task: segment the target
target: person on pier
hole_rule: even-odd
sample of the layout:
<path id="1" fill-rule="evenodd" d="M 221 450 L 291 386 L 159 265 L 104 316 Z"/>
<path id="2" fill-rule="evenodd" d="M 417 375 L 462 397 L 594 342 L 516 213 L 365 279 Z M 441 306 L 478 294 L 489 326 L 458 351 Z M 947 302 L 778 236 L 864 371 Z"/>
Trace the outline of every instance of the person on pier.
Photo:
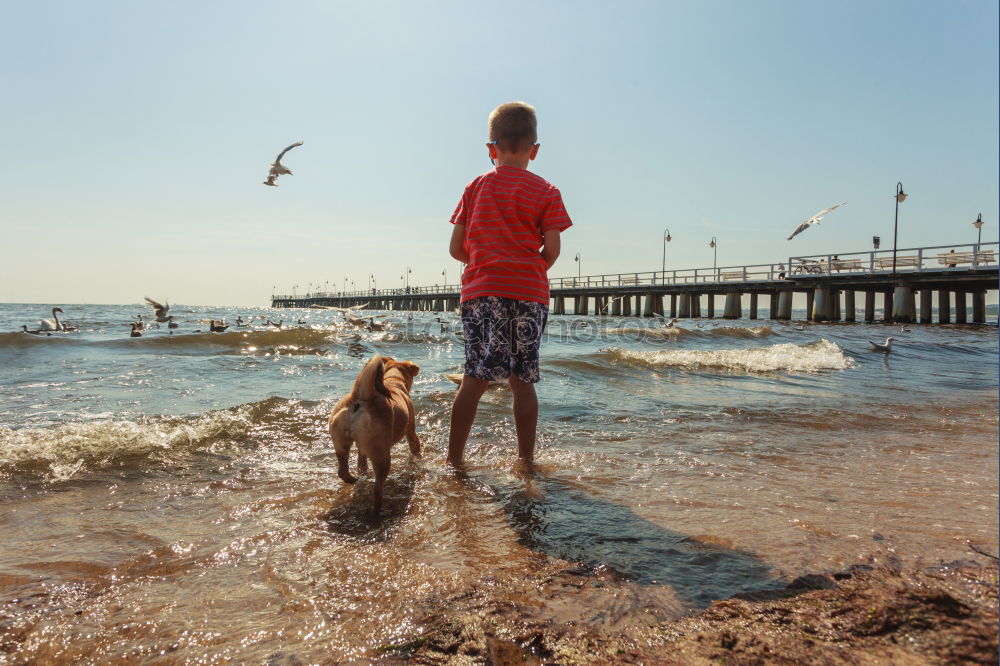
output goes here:
<path id="1" fill-rule="evenodd" d="M 449 249 L 452 257 L 466 265 L 461 282 L 461 308 L 466 360 L 463 378 L 454 401 L 451 415 L 447 462 L 454 467 L 462 467 L 465 447 L 481 397 L 492 381 L 506 380 L 512 389 L 519 461 L 529 467 L 533 461 L 539 403 L 533 385 L 539 381 L 539 348 L 548 313 L 549 291 L 547 272 L 560 254 L 560 234 L 572 225 L 558 188 L 526 169 L 538 153 L 536 112 L 533 107 L 520 101 L 499 105 L 489 116 L 487 150 L 495 168 L 470 182 L 451 218 L 452 232 Z"/>

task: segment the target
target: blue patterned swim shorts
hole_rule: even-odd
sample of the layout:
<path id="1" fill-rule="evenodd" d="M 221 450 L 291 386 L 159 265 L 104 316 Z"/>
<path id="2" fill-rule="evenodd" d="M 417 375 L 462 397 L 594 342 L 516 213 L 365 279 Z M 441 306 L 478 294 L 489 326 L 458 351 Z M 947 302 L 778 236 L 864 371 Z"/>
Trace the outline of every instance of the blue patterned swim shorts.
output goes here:
<path id="1" fill-rule="evenodd" d="M 495 296 L 485 296 L 462 303 L 462 316 L 466 353 L 465 374 L 470 376 L 489 381 L 505 380 L 512 372 L 525 383 L 535 383 L 540 380 L 539 363 L 539 348 L 548 313 L 548 307 L 540 303 Z"/>

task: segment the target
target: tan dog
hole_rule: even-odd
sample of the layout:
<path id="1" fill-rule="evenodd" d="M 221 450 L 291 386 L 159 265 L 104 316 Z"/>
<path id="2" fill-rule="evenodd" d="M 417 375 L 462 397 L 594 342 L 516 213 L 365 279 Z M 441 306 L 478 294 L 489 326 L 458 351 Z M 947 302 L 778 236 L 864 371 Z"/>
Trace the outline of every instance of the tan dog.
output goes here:
<path id="1" fill-rule="evenodd" d="M 350 393 L 335 405 L 329 417 L 329 430 L 338 460 L 338 475 L 344 482 L 352 484 L 358 480 L 349 473 L 348 460 L 351 444 L 356 442 L 358 449 L 358 468 L 360 473 L 366 472 L 369 458 L 375 470 L 374 501 L 373 511 L 377 515 L 381 511 L 384 482 L 389 472 L 391 446 L 406 436 L 412 455 L 420 457 L 420 442 L 415 429 L 415 414 L 409 394 L 414 378 L 419 373 L 419 366 L 409 361 L 399 361 L 376 354 L 360 372 Z"/>

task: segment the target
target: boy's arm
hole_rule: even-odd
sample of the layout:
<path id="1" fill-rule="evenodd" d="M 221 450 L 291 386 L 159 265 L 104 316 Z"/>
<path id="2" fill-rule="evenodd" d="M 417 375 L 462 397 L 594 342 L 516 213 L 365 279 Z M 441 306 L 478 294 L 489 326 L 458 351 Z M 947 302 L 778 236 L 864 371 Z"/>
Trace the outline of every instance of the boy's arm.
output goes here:
<path id="1" fill-rule="evenodd" d="M 455 259 L 463 263 L 469 263 L 469 257 L 465 247 L 465 225 L 461 224 L 453 224 L 453 231 L 450 242 L 449 251 L 451 256 Z"/>
<path id="2" fill-rule="evenodd" d="M 550 230 L 543 233 L 543 245 L 541 254 L 546 264 L 546 270 L 550 269 L 559 256 L 561 247 L 560 234 L 560 230 Z"/>

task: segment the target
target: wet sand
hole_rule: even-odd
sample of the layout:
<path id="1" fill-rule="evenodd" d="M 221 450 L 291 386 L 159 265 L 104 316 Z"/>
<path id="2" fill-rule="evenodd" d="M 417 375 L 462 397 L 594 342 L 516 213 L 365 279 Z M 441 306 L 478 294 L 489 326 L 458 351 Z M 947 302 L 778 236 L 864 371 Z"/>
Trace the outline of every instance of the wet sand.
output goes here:
<path id="1" fill-rule="evenodd" d="M 693 617 L 676 620 L 659 618 L 648 604 L 604 571 L 559 570 L 523 586 L 522 605 L 481 604 L 475 589 L 442 603 L 445 609 L 425 617 L 426 629 L 412 639 L 381 648 L 384 663 L 433 664 L 594 664 L 623 663 L 690 664 L 997 664 L 997 565 L 963 561 L 922 570 L 901 570 L 891 565 L 858 565 L 833 575 L 804 575 L 783 588 L 717 602 Z M 560 623 L 545 621 L 545 608 L 579 608 L 578 619 Z"/>

